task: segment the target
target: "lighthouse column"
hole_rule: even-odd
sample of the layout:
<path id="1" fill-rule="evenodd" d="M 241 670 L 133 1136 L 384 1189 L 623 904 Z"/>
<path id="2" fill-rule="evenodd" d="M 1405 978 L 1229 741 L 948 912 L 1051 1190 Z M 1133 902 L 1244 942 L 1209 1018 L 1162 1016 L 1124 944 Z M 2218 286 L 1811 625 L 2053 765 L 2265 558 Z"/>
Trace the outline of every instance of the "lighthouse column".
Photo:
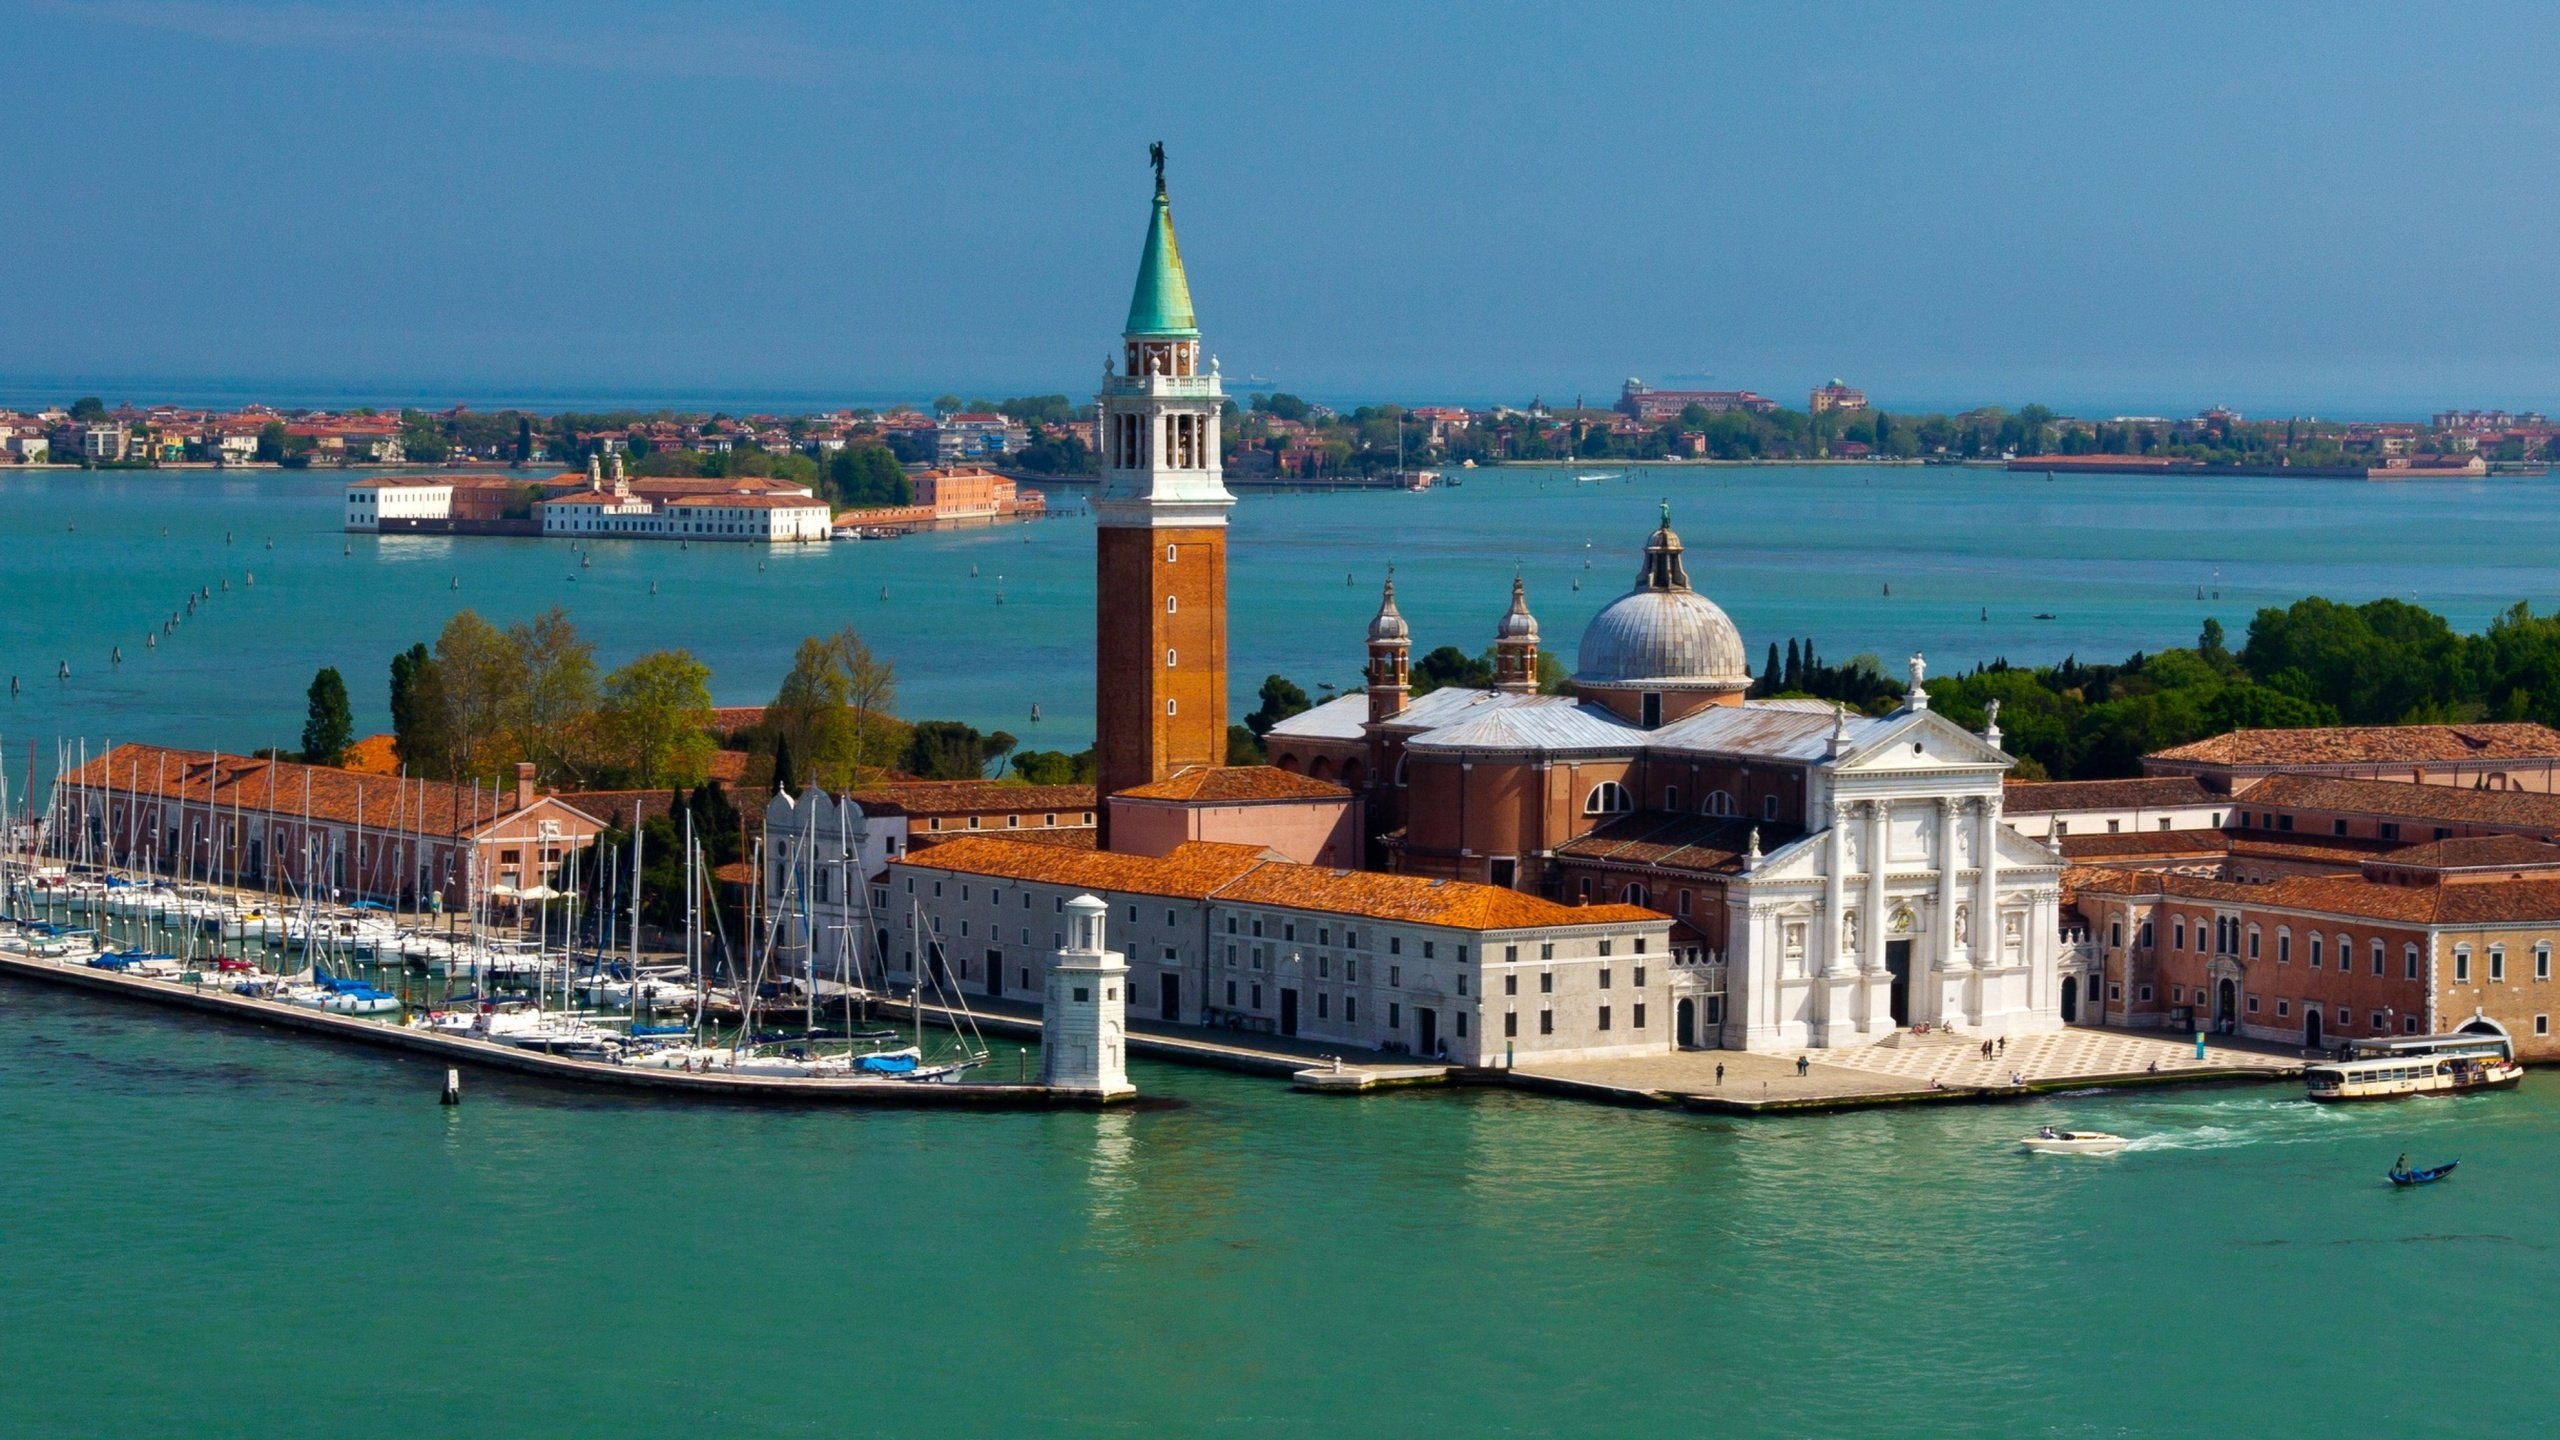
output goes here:
<path id="1" fill-rule="evenodd" d="M 1048 971 L 1043 1014 L 1041 1083 L 1051 1088 L 1114 1098 L 1136 1094 L 1126 1075 L 1125 992 L 1128 974 L 1123 956 L 1105 947 L 1106 904 L 1088 893 L 1067 902 L 1067 944 L 1054 955 Z"/>

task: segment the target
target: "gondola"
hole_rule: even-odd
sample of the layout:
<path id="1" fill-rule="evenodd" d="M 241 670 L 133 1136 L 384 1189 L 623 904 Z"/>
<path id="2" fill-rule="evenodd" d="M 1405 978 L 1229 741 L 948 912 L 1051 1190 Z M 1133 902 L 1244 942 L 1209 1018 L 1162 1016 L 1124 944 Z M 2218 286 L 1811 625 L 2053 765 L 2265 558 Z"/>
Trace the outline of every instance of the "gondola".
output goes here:
<path id="1" fill-rule="evenodd" d="M 2403 1187 L 2422 1185 L 2432 1183 L 2448 1176 L 2455 1170 L 2459 1163 L 2457 1159 L 2438 1166 L 2415 1170 L 2404 1170 L 2395 1168 L 2388 1173 L 2388 1178 L 2393 1185 Z"/>

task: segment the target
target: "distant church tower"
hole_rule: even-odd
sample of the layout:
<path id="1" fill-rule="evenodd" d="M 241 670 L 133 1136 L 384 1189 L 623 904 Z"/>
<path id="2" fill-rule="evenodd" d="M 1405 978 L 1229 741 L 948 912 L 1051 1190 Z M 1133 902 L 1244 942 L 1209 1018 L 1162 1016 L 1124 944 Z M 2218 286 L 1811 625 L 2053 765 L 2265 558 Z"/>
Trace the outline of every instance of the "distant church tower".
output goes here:
<path id="1" fill-rule="evenodd" d="M 1227 732 L 1226 525 L 1235 498 L 1224 488 L 1219 435 L 1223 394 L 1213 361 L 1204 372 L 1191 298 L 1170 215 L 1160 146 L 1153 147 L 1157 188 L 1118 367 L 1108 366 L 1098 402 L 1105 473 L 1092 504 L 1097 520 L 1097 776 L 1101 796 L 1162 780 L 1184 767 L 1224 765 Z"/>
<path id="2" fill-rule="evenodd" d="M 1499 622 L 1496 641 L 1496 690 L 1510 693 L 1533 694 L 1539 690 L 1539 627 L 1527 604 L 1523 580 L 1515 574 L 1509 610 Z"/>
<path id="3" fill-rule="evenodd" d="M 1106 948 L 1104 924 L 1108 906 L 1086 893 L 1067 902 L 1068 942 L 1053 958 L 1048 971 L 1043 1011 L 1041 1084 L 1051 1087 L 1117 1097 L 1136 1093 L 1126 1076 L 1125 997 L 1127 970 L 1123 956 Z"/>
<path id="4" fill-rule="evenodd" d="M 1409 700 L 1410 630 L 1396 605 L 1392 567 L 1384 583 L 1381 607 L 1370 624 L 1367 641 L 1366 691 L 1370 723 L 1380 723 L 1401 714 Z"/>

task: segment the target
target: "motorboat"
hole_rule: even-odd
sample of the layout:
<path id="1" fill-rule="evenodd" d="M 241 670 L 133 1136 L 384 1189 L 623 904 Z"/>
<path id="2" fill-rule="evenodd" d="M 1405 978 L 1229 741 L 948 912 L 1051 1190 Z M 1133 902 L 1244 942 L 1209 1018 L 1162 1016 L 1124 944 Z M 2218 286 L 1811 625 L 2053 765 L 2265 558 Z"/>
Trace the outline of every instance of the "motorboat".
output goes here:
<path id="1" fill-rule="evenodd" d="M 2352 1042 L 2352 1059 L 2308 1067 L 2304 1072 L 2307 1098 L 2321 1102 L 2396 1099 L 2412 1096 L 2451 1095 L 2512 1088 L 2519 1084 L 2524 1070 L 2514 1059 L 2509 1038 L 2499 1034 L 2457 1033 L 2448 1035 L 2376 1038 Z"/>
<path id="2" fill-rule="evenodd" d="M 2110 1155 L 2123 1151 L 2131 1143 L 2127 1138 L 2105 1132 L 2060 1130 L 2047 1126 L 2023 1138 L 2022 1145 L 2028 1153 L 2049 1154 Z"/>

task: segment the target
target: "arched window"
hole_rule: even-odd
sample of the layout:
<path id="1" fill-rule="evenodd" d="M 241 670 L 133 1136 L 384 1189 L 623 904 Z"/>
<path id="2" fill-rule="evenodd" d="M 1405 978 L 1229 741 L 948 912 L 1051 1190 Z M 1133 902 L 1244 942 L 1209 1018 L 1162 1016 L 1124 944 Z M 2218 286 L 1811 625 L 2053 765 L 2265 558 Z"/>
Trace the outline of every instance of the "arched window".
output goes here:
<path id="1" fill-rule="evenodd" d="M 1775 821 L 1778 817 L 1779 799 L 1775 794 L 1764 796 L 1763 805 L 1763 820 Z"/>
<path id="2" fill-rule="evenodd" d="M 1663 810 L 1676 813 L 1680 807 L 1680 792 L 1678 786 L 1666 786 L 1664 790 Z"/>
<path id="3" fill-rule="evenodd" d="M 1628 883 L 1622 893 L 1622 901 L 1628 905 L 1644 906 L 1649 904 L 1647 888 L 1640 882 Z"/>
<path id="4" fill-rule="evenodd" d="M 1169 594 L 1166 599 L 1166 613 L 1171 614 L 1178 612 L 1177 597 Z"/>
<path id="5" fill-rule="evenodd" d="M 1177 652 L 1172 649 L 1167 649 L 1165 662 L 1166 668 L 1177 668 Z"/>
<path id="6" fill-rule="evenodd" d="M 2185 920 L 2181 917 L 2175 917 L 2173 921 L 2173 949 L 2182 950 L 2187 948 Z"/>
<path id="7" fill-rule="evenodd" d="M 1165 562 L 1169 564 L 1176 561 L 1176 546 L 1170 543 L 1166 546 L 1165 557 Z"/>
<path id="8" fill-rule="evenodd" d="M 1398 787 L 1407 786 L 1409 778 L 1409 755 L 1399 754 L 1393 776 L 1393 784 Z"/>
<path id="9" fill-rule="evenodd" d="M 1731 816 L 1737 813 L 1733 798 L 1730 793 L 1722 789 L 1711 789 L 1705 797 L 1705 812 L 1712 816 Z"/>
<path id="10" fill-rule="evenodd" d="M 1623 785 L 1615 781 L 1605 781 L 1593 787 L 1587 796 L 1584 808 L 1585 815 L 1609 815 L 1625 813 L 1633 808 L 1631 797 Z"/>

